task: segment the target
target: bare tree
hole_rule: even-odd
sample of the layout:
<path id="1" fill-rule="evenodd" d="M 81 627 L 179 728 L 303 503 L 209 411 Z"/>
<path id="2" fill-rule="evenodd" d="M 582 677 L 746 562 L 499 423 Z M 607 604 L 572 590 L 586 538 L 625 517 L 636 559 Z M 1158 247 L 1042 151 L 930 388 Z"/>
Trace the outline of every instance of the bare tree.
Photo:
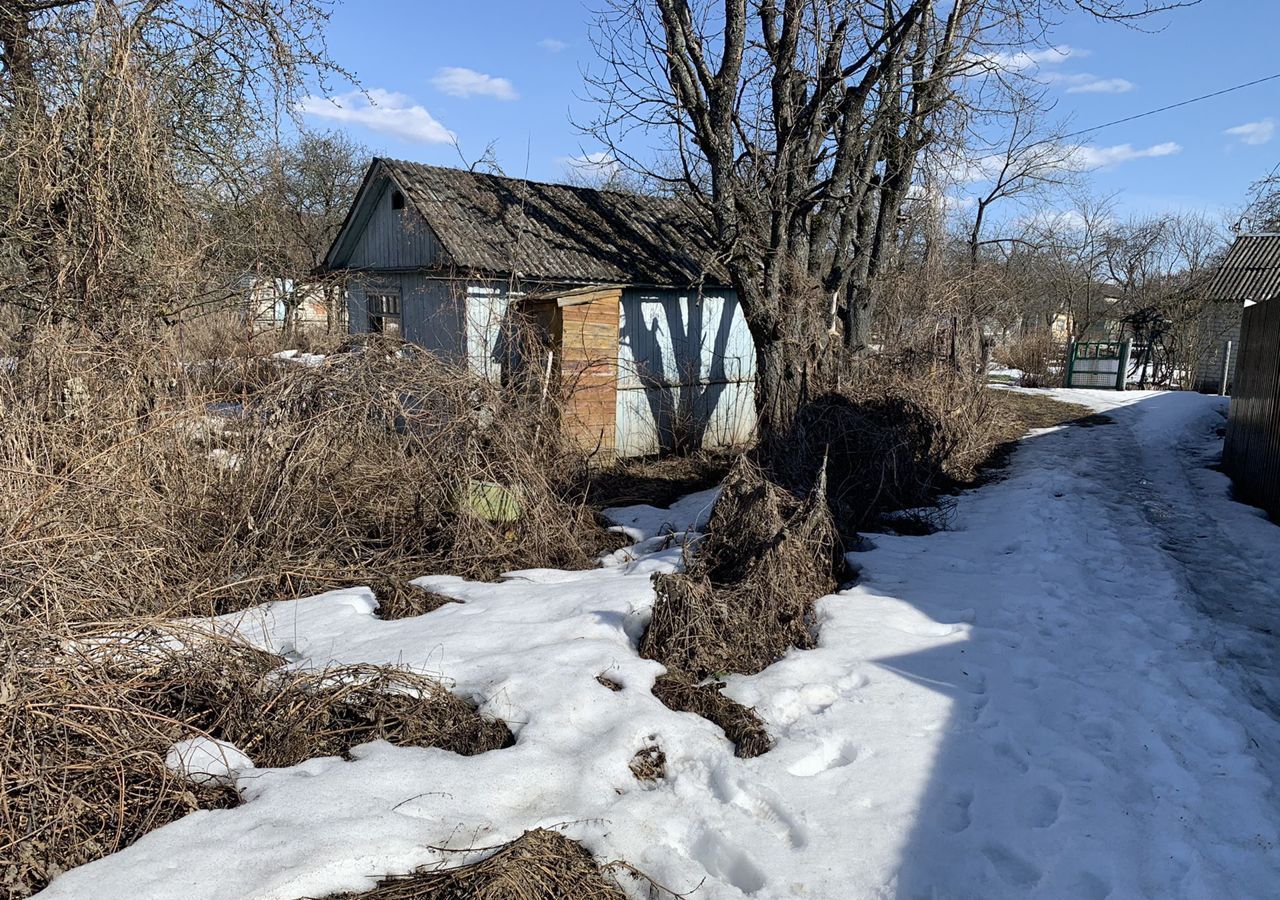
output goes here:
<path id="1" fill-rule="evenodd" d="M 366 171 L 371 152 L 343 132 L 317 132 L 304 129 L 288 142 L 271 141 L 264 146 L 255 143 L 247 146 L 239 171 L 231 173 L 205 202 L 212 211 L 210 223 L 218 251 L 206 261 L 207 268 L 229 284 L 248 273 L 297 286 L 305 282 L 308 291 L 324 291 L 329 324 L 336 322 L 342 285 L 318 272 L 326 252 L 340 229 Z M 304 291 L 285 291 L 286 325 L 292 324 Z"/>
<path id="2" fill-rule="evenodd" d="M 216 195 L 239 145 L 280 119 L 309 79 L 334 71 L 324 54 L 323 30 L 328 14 L 328 0 L 285 0 L 267 5 L 254 0 L 11 0 L 0 6 L 0 186 L 5 201 L 0 239 L 0 299 L 42 316 L 101 324 L 122 315 L 152 317 L 170 314 L 196 301 L 205 284 L 200 262 L 208 257 L 205 213 L 192 203 L 200 192 Z"/>
<path id="3" fill-rule="evenodd" d="M 1099 17 L 1122 18 L 1149 14 L 1163 4 L 1076 0 L 973 0 L 892 2 L 737 0 L 615 0 L 598 21 L 594 40 L 603 65 L 588 80 L 603 112 L 589 127 L 615 158 L 667 184 L 706 216 L 757 347 L 757 398 L 762 446 L 786 431 L 805 400 L 837 385 L 842 356 L 868 346 L 874 299 L 870 287 L 896 241 L 899 219 L 921 151 L 936 139 L 941 116 L 956 105 L 955 79 L 982 70 L 995 45 L 1031 41 L 1054 11 L 1079 7 Z M 627 135 L 638 128 L 661 139 L 676 172 L 668 176 L 627 150 Z"/>
<path id="4" fill-rule="evenodd" d="M 1187 386 L 1198 359 L 1220 335 L 1207 333 L 1205 314 L 1210 304 L 1202 292 L 1225 248 L 1223 229 L 1213 220 L 1201 214 L 1183 213 L 1128 220 L 1111 228 L 1105 238 L 1107 270 L 1119 296 L 1112 316 L 1121 322 L 1136 344 L 1132 370 L 1140 385 Z"/>

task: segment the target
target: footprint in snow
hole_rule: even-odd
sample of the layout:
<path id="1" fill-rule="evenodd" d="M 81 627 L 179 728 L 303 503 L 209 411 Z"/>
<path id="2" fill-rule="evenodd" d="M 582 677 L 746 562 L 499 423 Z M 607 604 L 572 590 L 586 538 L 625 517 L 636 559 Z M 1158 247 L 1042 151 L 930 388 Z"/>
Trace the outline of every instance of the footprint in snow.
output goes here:
<path id="1" fill-rule="evenodd" d="M 756 866 L 745 852 L 731 845 L 722 837 L 714 832 L 704 830 L 692 844 L 691 854 L 706 870 L 712 876 L 722 880 L 748 895 L 754 895 L 766 886 L 767 878 L 764 872 Z"/>
<path id="2" fill-rule="evenodd" d="M 1001 879 L 1014 888 L 1029 889 L 1033 887 L 1041 880 L 1042 872 L 1038 867 L 1009 848 L 998 844 L 990 844 L 982 848 L 982 852 Z"/>
<path id="3" fill-rule="evenodd" d="M 800 758 L 787 769 L 789 773 L 798 777 L 811 777 L 850 765 L 861 757 L 861 748 L 853 742 L 840 740 L 829 740 L 815 750 Z"/>
<path id="4" fill-rule="evenodd" d="M 974 798 L 973 790 L 963 789 L 955 792 L 939 805 L 936 811 L 938 826 L 951 833 L 958 834 L 968 829 L 971 823 L 971 805 Z"/>
<path id="5" fill-rule="evenodd" d="M 1048 828 L 1057 822 L 1062 799 L 1062 792 L 1053 787 L 1038 785 L 1025 792 L 1016 802 L 1016 812 L 1019 823 L 1028 828 Z"/>

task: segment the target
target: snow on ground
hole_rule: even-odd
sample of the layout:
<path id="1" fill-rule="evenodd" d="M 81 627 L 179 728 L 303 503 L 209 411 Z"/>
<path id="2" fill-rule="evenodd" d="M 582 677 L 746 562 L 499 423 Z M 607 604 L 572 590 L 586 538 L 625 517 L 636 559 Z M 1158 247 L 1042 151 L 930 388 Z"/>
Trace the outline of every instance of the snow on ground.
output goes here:
<path id="1" fill-rule="evenodd" d="M 206 737 L 195 737 L 176 742 L 170 748 L 164 760 L 168 769 L 196 784 L 235 784 L 238 774 L 253 768 L 253 762 L 233 744 Z"/>
<path id="2" fill-rule="evenodd" d="M 763 757 L 740 761 L 717 728 L 696 716 L 668 711 L 648 691 L 661 667 L 634 652 L 652 601 L 649 576 L 678 566 L 683 531 L 701 521 L 712 495 L 691 497 L 669 512 L 635 507 L 615 514 L 640 545 L 590 572 L 526 571 L 490 585 L 434 576 L 419 583 L 464 600 L 411 620 L 378 621 L 371 593 L 361 587 L 263 607 L 234 619 L 245 635 L 308 666 L 357 662 L 398 663 L 440 675 L 513 727 L 517 745 L 475 757 L 375 743 L 354 750 L 355 760 L 318 759 L 290 768 L 240 771 L 241 808 L 193 813 L 119 853 L 55 879 L 42 898 L 292 898 L 370 886 L 377 877 L 443 858 L 437 847 L 486 847 L 538 825 L 559 826 L 603 859 L 625 858 L 671 888 L 702 898 L 1245 898 L 1274 896 L 1280 876 L 1276 685 L 1280 530 L 1229 499 L 1224 477 L 1205 468 L 1215 452 L 1224 401 L 1199 395 L 1062 391 L 1058 395 L 1110 413 L 1115 425 L 1050 429 L 1027 438 L 1003 479 L 959 499 L 953 530 L 925 537 L 874 535 L 871 549 L 852 555 L 862 574 L 858 585 L 820 601 L 820 646 L 790 655 L 755 677 L 730 677 L 728 693 L 760 710 L 778 744 Z M 668 779 L 640 785 L 626 768 L 634 752 L 655 741 L 668 755 Z M 615 694 L 594 681 L 600 672 L 626 687 Z"/>

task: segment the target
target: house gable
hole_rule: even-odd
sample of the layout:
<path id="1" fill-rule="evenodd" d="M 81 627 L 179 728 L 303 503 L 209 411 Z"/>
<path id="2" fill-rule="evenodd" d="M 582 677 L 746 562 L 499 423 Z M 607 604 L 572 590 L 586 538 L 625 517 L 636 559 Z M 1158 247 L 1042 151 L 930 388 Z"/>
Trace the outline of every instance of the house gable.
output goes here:
<path id="1" fill-rule="evenodd" d="M 417 270 L 438 268 L 449 264 L 449 257 L 433 230 L 402 188 L 380 162 L 375 161 L 359 191 L 346 220 L 326 258 L 326 267 L 330 269 L 377 270 Z"/>

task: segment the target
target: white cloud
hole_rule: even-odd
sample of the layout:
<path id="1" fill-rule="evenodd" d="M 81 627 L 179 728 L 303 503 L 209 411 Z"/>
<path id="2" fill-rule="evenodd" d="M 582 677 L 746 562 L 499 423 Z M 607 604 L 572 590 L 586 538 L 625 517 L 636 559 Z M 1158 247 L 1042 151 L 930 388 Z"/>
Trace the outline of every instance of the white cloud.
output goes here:
<path id="1" fill-rule="evenodd" d="M 559 162 L 568 171 L 574 172 L 580 175 L 606 180 L 616 174 L 621 168 L 619 161 L 607 151 L 601 150 L 578 156 L 568 156 L 559 158 Z"/>
<path id="2" fill-rule="evenodd" d="M 1065 92 L 1069 94 L 1086 93 L 1099 93 L 1112 94 L 1125 93 L 1134 89 L 1134 83 L 1122 78 L 1097 78 L 1091 75 L 1075 75 L 1068 79 L 1069 86 Z"/>
<path id="3" fill-rule="evenodd" d="M 1088 54 L 1065 44 L 1038 50 L 1012 52 L 996 52 L 977 55 L 974 60 L 988 67 L 1013 71 L 1023 71 L 1064 62 L 1070 58 L 1083 56 Z"/>
<path id="4" fill-rule="evenodd" d="M 309 94 L 298 102 L 298 109 L 307 115 L 360 125 L 376 132 L 420 143 L 451 143 L 456 139 L 454 134 L 406 95 L 381 89 L 371 89 L 366 93 L 354 91 L 328 98 Z"/>
<path id="5" fill-rule="evenodd" d="M 1072 148 L 1071 155 L 1073 161 L 1080 167 L 1084 169 L 1104 168 L 1139 159 L 1165 157 L 1179 153 L 1183 149 L 1178 143 L 1170 141 L 1143 148 L 1135 148 L 1129 143 L 1106 147 L 1079 146 Z"/>
<path id="6" fill-rule="evenodd" d="M 1120 78 L 1103 78 L 1090 73 L 1078 73 L 1070 74 L 1059 72 L 1039 72 L 1038 80 L 1045 84 L 1065 86 L 1067 93 L 1073 94 L 1080 93 L 1125 93 L 1134 89 L 1135 85 L 1126 79 Z"/>
<path id="7" fill-rule="evenodd" d="M 1239 138 L 1241 143 L 1254 146 L 1266 144 L 1272 140 L 1276 127 L 1276 121 L 1269 117 L 1263 120 L 1247 123 L 1224 130 L 1224 134 Z"/>
<path id="8" fill-rule="evenodd" d="M 559 53 L 569 46 L 567 42 L 554 38 L 544 38 L 538 42 L 538 46 L 551 53 Z"/>
<path id="9" fill-rule="evenodd" d="M 516 100 L 518 96 L 511 82 L 505 78 L 496 77 L 463 67 L 447 67 L 440 70 L 431 80 L 431 84 L 437 89 L 448 95 L 465 98 L 473 96 L 487 96 L 502 100 Z"/>

